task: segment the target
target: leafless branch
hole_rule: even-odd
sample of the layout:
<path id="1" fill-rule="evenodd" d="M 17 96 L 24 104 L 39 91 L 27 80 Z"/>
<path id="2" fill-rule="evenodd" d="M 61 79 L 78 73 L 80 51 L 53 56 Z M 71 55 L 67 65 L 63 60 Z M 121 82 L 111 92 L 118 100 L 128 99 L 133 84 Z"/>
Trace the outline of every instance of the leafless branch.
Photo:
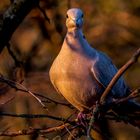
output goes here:
<path id="1" fill-rule="evenodd" d="M 12 97 L 5 101 L 0 103 L 0 107 L 7 104 L 8 103 L 12 101 L 15 97 L 14 95 L 13 97 Z"/>
<path id="2" fill-rule="evenodd" d="M 123 122 L 128 124 L 132 124 L 131 125 L 140 129 L 139 123 L 136 122 L 139 121 L 140 121 L 140 113 L 129 114 L 121 115 L 119 113 L 119 115 L 113 111 L 112 110 L 108 112 L 107 112 L 105 116 L 106 119 L 111 120 L 115 120 L 117 122 Z"/>
<path id="3" fill-rule="evenodd" d="M 16 89 L 20 89 L 20 91 L 23 91 L 28 93 L 36 99 L 43 107 L 44 108 L 46 108 L 45 104 L 36 96 L 35 97 L 34 93 L 31 92 L 31 91 L 21 84 L 17 82 L 15 82 L 6 78 L 1 75 L 0 76 L 0 81 L 6 83 L 10 86 Z"/>
<path id="4" fill-rule="evenodd" d="M 106 106 L 106 99 L 113 86 L 114 86 L 117 81 L 127 69 L 135 63 L 137 62 L 138 58 L 140 55 L 140 48 L 139 48 L 130 59 L 121 69 L 119 69 L 115 76 L 114 76 L 109 84 L 102 95 L 100 99 L 99 104 L 97 103 L 95 107 L 93 109 L 92 117 L 91 117 L 88 130 L 87 133 L 87 138 L 90 140 L 92 139 L 90 135 L 91 129 L 93 125 L 97 118 L 98 119 L 99 119 L 99 115 L 98 117 L 99 114 L 100 116 L 101 110 L 106 108 L 102 108 Z M 127 101 L 130 99 L 138 97 L 140 92 L 140 89 L 136 89 L 138 90 L 133 91 L 129 96 L 121 99 L 118 99 L 112 102 L 111 105 L 119 104 Z M 129 120 L 127 120 L 127 122 L 133 125 L 137 125 L 132 121 L 133 120 L 129 118 Z M 114 118 L 115 121 L 116 117 L 116 115 Z M 106 114 L 108 110 L 106 110 L 106 113 L 104 115 Z M 121 119 L 119 120 L 123 120 L 123 121 L 125 120 Z"/>
<path id="5" fill-rule="evenodd" d="M 106 102 L 106 99 L 113 86 L 114 86 L 117 81 L 123 74 L 123 73 L 135 63 L 137 62 L 138 58 L 140 55 L 140 48 L 139 48 L 130 59 L 127 63 L 120 68 L 116 74 L 112 79 L 111 81 L 105 90 L 100 99 L 100 103 L 103 104 L 107 103 Z"/>
<path id="6" fill-rule="evenodd" d="M 50 128 L 45 129 L 41 128 L 35 128 L 25 129 L 17 131 L 8 131 L 0 132 L 0 136 L 6 136 L 13 137 L 23 135 L 32 135 L 37 133 L 40 134 L 45 134 L 53 132 L 60 131 L 64 129 L 66 128 L 64 127 L 68 127 L 70 124 L 67 123 L 59 126 L 58 126 Z"/>
<path id="7" fill-rule="evenodd" d="M 135 90 L 128 96 L 120 99 L 117 99 L 112 102 L 114 104 L 119 104 L 125 102 L 129 100 L 140 96 L 140 88 Z"/>
<path id="8" fill-rule="evenodd" d="M 54 100 L 50 98 L 40 94 L 33 92 L 29 91 L 26 87 L 19 83 L 8 79 L 1 75 L 0 76 L 0 81 L 5 83 L 9 85 L 11 87 L 16 89 L 17 90 L 24 92 L 30 93 L 30 94 L 35 96 L 40 103 L 41 101 L 41 106 L 43 104 L 43 108 L 45 105 L 42 103 L 51 102 L 57 104 L 58 104 L 69 107 L 69 108 L 73 109 L 73 106 L 70 104 L 57 101 Z M 42 98 L 46 100 L 42 100 L 37 97 L 41 97 Z"/>
<path id="9" fill-rule="evenodd" d="M 0 116 L 10 117 L 23 118 L 47 118 L 60 121 L 65 122 L 67 122 L 72 123 L 72 122 L 65 119 L 61 117 L 57 117 L 49 115 L 43 114 L 14 114 L 8 113 L 0 112 Z"/>
<path id="10" fill-rule="evenodd" d="M 40 103 L 44 102 L 42 100 L 37 97 L 40 97 L 46 99 L 51 102 L 53 102 L 57 104 L 61 104 L 66 106 L 70 106 L 69 105 L 64 103 L 64 104 L 53 100 L 49 98 L 39 94 L 31 92 L 25 87 L 21 84 L 11 80 L 7 79 L 1 75 L 0 77 L 0 81 L 6 83 L 13 88 L 14 88 L 21 91 L 30 93 L 33 97 L 36 96 L 34 97 L 40 100 L 37 100 L 42 102 Z M 73 127 L 76 123 L 76 121 L 70 121 L 66 119 L 53 116 L 42 114 L 16 114 L 4 113 L 0 113 L 0 116 L 18 117 L 25 118 L 40 118 L 45 117 L 56 120 L 64 122 L 72 125 Z M 118 120 L 126 122 L 136 126 L 138 125 L 132 120 L 139 120 L 139 118 L 140 114 L 134 114 L 134 116 L 130 115 L 121 117 L 122 116 L 120 116 L 109 114 L 106 112 L 104 117 L 108 119 L 112 119 L 118 121 Z M 13 132 L 7 132 L 9 131 L 2 132 L 1 131 L 0 136 L 10 136 L 27 135 L 31 135 L 35 133 L 33 132 L 37 132 L 40 134 L 47 132 L 51 130 L 54 130 L 54 128 L 49 128 L 49 130 L 47 129 L 45 129 L 47 130 L 42 132 L 42 130 L 36 131 L 36 129 L 32 129 L 32 131 L 28 130 L 24 132 L 25 131 Z M 98 117 L 100 109 L 99 106 L 101 104 L 97 104 L 93 111 L 93 115 L 90 120 L 89 127 L 87 133 L 88 140 L 89 139 L 93 139 L 90 135 L 90 131 L 94 123 Z M 140 51 L 136 51 L 138 52 L 122 67 L 124 69 L 119 70 L 119 75 L 116 77 L 119 78 L 130 66 L 130 65 L 134 64 L 138 58 Z M 120 99 L 114 100 L 113 103 L 114 104 L 122 103 L 130 99 L 135 98 L 139 96 L 140 89 L 136 89 L 138 90 L 135 90 L 127 97 Z M 115 78 L 114 85 L 117 80 Z M 113 85 L 111 85 L 109 89 L 112 88 Z M 127 118 L 126 120 L 123 118 Z M 106 97 L 108 95 L 107 93 Z"/>
<path id="11" fill-rule="evenodd" d="M 47 100 L 43 101 L 42 99 L 42 102 L 52 102 L 52 103 L 61 105 L 66 106 L 72 109 L 74 108 L 71 104 L 67 103 L 65 103 L 58 101 L 52 99 L 43 95 L 35 93 L 36 92 L 33 92 L 36 96 L 41 97 Z"/>
<path id="12" fill-rule="evenodd" d="M 38 5 L 39 1 L 40 0 L 14 0 L 6 11 L 3 15 L 2 19 L 0 21 L 0 54 L 3 49 L 8 43 L 11 38 L 11 37 L 13 33 L 22 21 L 26 16 L 32 9 L 33 8 Z"/>
<path id="13" fill-rule="evenodd" d="M 87 139 L 90 140 L 94 140 L 91 136 L 90 132 L 91 132 L 92 127 L 96 121 L 98 113 L 99 113 L 99 105 L 97 102 L 95 108 L 93 108 L 92 112 L 93 110 L 92 115 L 90 119 L 89 126 L 87 132 Z"/>
<path id="14" fill-rule="evenodd" d="M 46 14 L 45 10 L 39 5 L 38 4 L 38 8 L 41 12 L 46 20 L 50 23 L 50 20 Z"/>
<path id="15" fill-rule="evenodd" d="M 7 43 L 6 47 L 7 45 L 7 49 L 9 53 L 13 59 L 15 63 L 15 65 L 19 67 L 19 65 L 20 67 L 23 63 L 17 59 L 15 55 L 11 49 L 10 43 Z"/>

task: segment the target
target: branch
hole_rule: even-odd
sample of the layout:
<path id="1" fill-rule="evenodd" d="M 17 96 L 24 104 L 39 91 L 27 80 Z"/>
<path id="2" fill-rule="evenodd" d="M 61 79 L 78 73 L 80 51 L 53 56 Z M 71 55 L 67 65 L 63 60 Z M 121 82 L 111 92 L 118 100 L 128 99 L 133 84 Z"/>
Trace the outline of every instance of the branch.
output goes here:
<path id="1" fill-rule="evenodd" d="M 10 43 L 7 43 L 7 49 L 9 53 L 13 59 L 15 63 L 16 66 L 20 66 L 24 63 L 20 61 L 19 61 L 16 57 L 12 50 L 11 49 Z"/>
<path id="2" fill-rule="evenodd" d="M 71 123 L 73 122 L 69 121 L 68 120 L 61 117 L 57 117 L 49 115 L 43 114 L 14 114 L 8 113 L 0 112 L 0 116 L 10 117 L 23 118 L 47 118 L 55 120 L 60 121 Z"/>
<path id="3" fill-rule="evenodd" d="M 105 116 L 106 119 L 110 120 L 114 120 L 118 122 L 123 122 L 128 124 L 128 123 L 135 127 L 139 128 L 140 130 L 139 120 L 140 122 L 140 113 L 136 113 L 132 114 L 120 115 L 119 113 L 119 115 L 116 113 L 112 111 L 108 112 L 107 112 Z M 138 120 L 138 124 L 137 122 Z"/>
<path id="4" fill-rule="evenodd" d="M 92 127 L 96 121 L 98 113 L 99 113 L 99 106 L 97 102 L 95 108 L 93 108 L 92 116 L 91 116 L 88 129 L 87 132 L 87 140 L 95 140 L 91 137 L 91 133 L 90 135 Z"/>
<path id="5" fill-rule="evenodd" d="M 64 129 L 66 128 L 64 127 L 68 127 L 70 124 L 67 123 L 59 126 L 58 126 L 50 128 L 45 129 L 39 128 L 33 128 L 16 131 L 11 132 L 13 131 L 8 131 L 0 132 L 0 136 L 8 136 L 13 137 L 23 135 L 27 135 L 40 134 L 44 134 L 52 132 L 60 131 Z"/>
<path id="6" fill-rule="evenodd" d="M 31 91 L 21 84 L 17 82 L 15 82 L 11 80 L 7 79 L 1 75 L 0 76 L 0 81 L 5 83 L 16 89 L 20 89 L 20 91 L 23 91 L 28 93 L 36 99 L 43 107 L 44 108 L 46 108 L 45 104 L 35 95 L 33 95 L 35 94 L 31 92 Z M 19 87 L 21 88 L 18 88 Z"/>
<path id="7" fill-rule="evenodd" d="M 44 9 L 39 5 L 38 4 L 38 8 L 41 12 L 46 20 L 50 23 L 50 20 L 46 14 Z"/>
<path id="8" fill-rule="evenodd" d="M 49 101 L 53 103 L 56 104 L 62 105 L 68 107 L 72 109 L 74 109 L 74 108 L 71 104 L 67 103 L 60 102 L 52 99 L 43 95 L 33 92 L 36 96 L 41 97 L 48 100 L 48 101 L 43 101 L 42 99 L 42 102 L 49 102 Z"/>
<path id="9" fill-rule="evenodd" d="M 26 16 L 32 9 L 33 8 L 38 5 L 39 1 L 40 0 L 14 0 L 14 1 L 3 15 L 2 19 L 0 19 L 0 53 L 7 44 L 11 38 L 12 36 L 12 35 L 16 29 Z"/>
<path id="10" fill-rule="evenodd" d="M 120 99 L 116 99 L 116 100 L 111 103 L 113 104 L 119 104 L 125 102 L 129 100 L 137 97 L 140 96 L 140 88 L 135 90 L 128 96 Z"/>
<path id="11" fill-rule="evenodd" d="M 0 81 L 5 83 L 9 85 L 11 87 L 15 89 L 20 91 L 29 93 L 39 101 L 39 104 L 40 102 L 42 106 L 45 107 L 44 103 L 48 102 L 52 102 L 56 104 L 58 104 L 69 107 L 69 108 L 73 109 L 73 106 L 71 104 L 59 102 L 60 101 L 56 101 L 50 98 L 40 94 L 33 92 L 29 91 L 26 87 L 19 83 L 8 79 L 1 75 L 0 76 Z M 46 99 L 44 101 L 38 98 L 39 97 Z"/>
<path id="12" fill-rule="evenodd" d="M 140 48 L 139 48 L 130 59 L 126 64 L 119 69 L 115 76 L 114 76 L 109 84 L 103 93 L 100 99 L 100 102 L 102 105 L 105 104 L 106 100 L 107 97 L 112 88 L 118 80 L 128 68 L 130 68 L 133 64 L 137 62 L 138 58 L 140 55 Z"/>
<path id="13" fill-rule="evenodd" d="M 8 99 L 4 102 L 2 102 L 0 103 L 0 107 L 12 101 L 15 97 L 14 95 L 13 97 L 12 97 Z"/>

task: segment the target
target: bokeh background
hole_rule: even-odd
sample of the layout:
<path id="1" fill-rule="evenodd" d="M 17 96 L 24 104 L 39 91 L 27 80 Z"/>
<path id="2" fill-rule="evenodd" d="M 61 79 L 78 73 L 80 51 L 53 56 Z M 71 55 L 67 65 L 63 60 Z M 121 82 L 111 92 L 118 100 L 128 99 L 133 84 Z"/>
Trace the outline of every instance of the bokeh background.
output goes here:
<path id="1" fill-rule="evenodd" d="M 7 48 L 4 49 L 0 55 L 0 73 L 6 77 L 13 80 L 20 81 L 24 80 L 23 84 L 32 91 L 39 93 L 58 101 L 66 102 L 64 98 L 56 93 L 49 80 L 48 72 L 53 61 L 61 48 L 61 45 L 65 36 L 66 32 L 65 22 L 66 12 L 70 7 L 78 7 L 82 9 L 84 13 L 84 25 L 83 30 L 87 40 L 93 47 L 102 51 L 109 55 L 114 63 L 119 68 L 123 65 L 140 46 L 140 0 L 99 0 L 40 0 L 40 5 L 45 11 L 50 20 L 50 24 L 45 18 L 38 8 L 34 8 L 23 21 L 14 33 L 10 42 L 10 46 L 17 59 L 23 62 L 22 67 L 17 67 L 15 64 L 13 59 L 8 52 Z M 27 93 L 22 93 L 10 88 L 6 84 L 0 83 L 0 101 L 1 103 L 14 96 L 14 99 L 5 105 L 0 107 L 1 111 L 13 113 L 19 113 L 50 114 L 56 116 L 67 117 L 76 110 L 52 103 L 46 104 L 49 111 L 44 110 L 36 100 Z M 6 129 L 13 130 L 19 130 L 31 127 L 52 127 L 60 124 L 60 122 L 51 120 L 46 118 L 42 119 L 25 119 L 5 117 L 0 117 L 0 130 L 2 131 Z M 127 124 L 113 122 L 109 122 L 110 130 L 116 140 L 140 140 L 140 132 L 138 129 Z M 132 66 L 124 75 L 124 77 L 128 85 L 133 89 L 140 87 L 140 59 L 139 62 Z M 44 136 L 47 138 L 33 136 L 5 137 L 0 137 L 0 140 L 39 140 L 66 139 L 66 137 L 58 139 L 59 133 L 52 133 Z M 2 15 L 10 5 L 10 0 L 0 0 L 0 15 Z"/>

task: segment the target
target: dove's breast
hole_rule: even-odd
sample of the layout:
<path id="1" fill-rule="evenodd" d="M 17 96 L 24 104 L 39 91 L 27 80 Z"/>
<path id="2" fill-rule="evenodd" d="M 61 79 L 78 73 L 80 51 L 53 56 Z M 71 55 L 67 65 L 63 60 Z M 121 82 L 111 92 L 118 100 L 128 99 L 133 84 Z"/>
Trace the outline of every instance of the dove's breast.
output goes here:
<path id="1" fill-rule="evenodd" d="M 55 88 L 74 106 L 81 111 L 85 111 L 95 104 L 95 103 L 100 96 L 103 91 L 103 89 L 101 85 L 96 81 L 91 72 L 92 62 L 93 64 L 93 59 L 85 55 L 81 55 L 82 51 L 76 50 L 74 50 L 70 48 L 62 48 L 59 54 L 56 58 L 50 70 L 50 78 Z"/>

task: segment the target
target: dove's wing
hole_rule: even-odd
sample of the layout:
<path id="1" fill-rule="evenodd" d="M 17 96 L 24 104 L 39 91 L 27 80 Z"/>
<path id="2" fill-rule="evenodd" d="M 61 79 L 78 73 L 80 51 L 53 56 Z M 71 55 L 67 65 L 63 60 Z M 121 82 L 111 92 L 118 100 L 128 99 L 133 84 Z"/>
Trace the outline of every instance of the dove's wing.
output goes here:
<path id="1" fill-rule="evenodd" d="M 114 65 L 109 57 L 103 53 L 98 51 L 97 53 L 97 57 L 96 61 L 92 67 L 91 70 L 94 75 L 94 76 L 98 82 L 102 84 L 105 88 L 107 87 L 109 83 L 117 72 L 118 71 L 115 65 Z M 113 96 L 116 97 L 121 97 L 125 95 L 126 95 L 128 88 L 128 87 L 124 81 L 124 80 L 121 76 L 120 78 L 113 87 L 112 90 Z"/>

